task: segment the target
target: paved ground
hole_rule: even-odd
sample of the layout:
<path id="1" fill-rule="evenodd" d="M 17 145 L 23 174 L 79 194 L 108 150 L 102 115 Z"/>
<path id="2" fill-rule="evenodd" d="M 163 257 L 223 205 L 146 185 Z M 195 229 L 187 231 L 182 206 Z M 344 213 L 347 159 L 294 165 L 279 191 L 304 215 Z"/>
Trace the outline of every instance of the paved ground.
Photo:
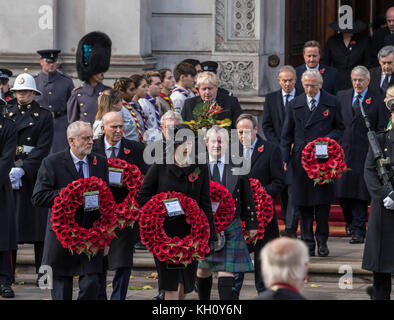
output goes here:
<path id="1" fill-rule="evenodd" d="M 308 299 L 317 300 L 365 300 L 369 299 L 365 292 L 366 287 L 371 284 L 371 275 L 360 268 L 361 264 L 363 245 L 348 245 L 349 238 L 330 238 L 328 245 L 331 252 L 330 256 L 326 258 L 312 257 L 310 263 L 310 271 L 303 292 Z M 50 300 L 50 291 L 42 290 L 35 286 L 35 278 L 34 269 L 31 264 L 33 255 L 32 247 L 28 245 L 22 245 L 18 253 L 16 283 L 13 287 L 16 294 L 15 300 Z M 157 280 L 147 278 L 154 270 L 154 264 L 151 255 L 145 251 L 136 251 L 134 263 L 135 267 L 130 280 L 130 288 L 126 299 L 135 300 L 151 300 L 157 293 Z M 250 272 L 246 276 L 240 299 L 245 300 L 255 298 L 254 277 Z M 113 274 L 111 271 L 108 275 L 108 283 L 107 292 L 110 297 L 112 290 L 111 283 Z M 212 298 L 218 300 L 217 287 L 217 279 L 214 279 Z M 197 300 L 197 294 L 193 292 L 187 296 L 187 300 Z M 77 286 L 77 280 L 75 280 L 74 292 L 76 297 L 78 291 Z M 344 270 L 340 273 L 340 267 Z"/>

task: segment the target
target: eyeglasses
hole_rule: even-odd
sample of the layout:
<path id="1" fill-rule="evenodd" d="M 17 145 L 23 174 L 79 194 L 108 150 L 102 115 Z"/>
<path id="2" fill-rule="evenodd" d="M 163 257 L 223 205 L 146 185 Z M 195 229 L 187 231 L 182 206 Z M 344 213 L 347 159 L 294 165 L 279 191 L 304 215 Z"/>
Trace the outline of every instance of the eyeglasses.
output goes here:
<path id="1" fill-rule="evenodd" d="M 366 81 L 366 79 L 353 79 L 350 81 L 354 82 L 358 82 L 362 83 Z"/>

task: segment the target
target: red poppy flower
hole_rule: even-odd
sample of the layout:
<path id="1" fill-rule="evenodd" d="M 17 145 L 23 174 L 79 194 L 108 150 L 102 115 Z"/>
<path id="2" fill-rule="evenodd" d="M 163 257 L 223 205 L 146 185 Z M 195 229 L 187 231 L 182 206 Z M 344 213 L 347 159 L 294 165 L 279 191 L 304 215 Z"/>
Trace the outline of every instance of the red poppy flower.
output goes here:
<path id="1" fill-rule="evenodd" d="M 353 39 L 350 43 L 350 45 L 355 45 L 357 42 L 354 40 Z"/>
<path id="2" fill-rule="evenodd" d="M 97 164 L 97 159 L 95 155 L 92 162 L 92 163 L 95 167 Z"/>
<path id="3" fill-rule="evenodd" d="M 12 98 L 9 96 L 8 96 L 5 98 L 6 102 L 9 102 Z"/>
<path id="4" fill-rule="evenodd" d="M 323 68 L 318 71 L 323 75 L 325 72 L 325 68 Z"/>
<path id="5" fill-rule="evenodd" d="M 264 145 L 262 145 L 258 148 L 258 152 L 262 153 L 264 150 Z"/>
<path id="6" fill-rule="evenodd" d="M 326 117 L 329 115 L 329 111 L 326 111 L 322 114 Z"/>
<path id="7" fill-rule="evenodd" d="M 200 177 L 196 174 L 192 173 L 190 173 L 188 177 L 189 182 L 193 183 L 195 181 Z"/>
<path id="8" fill-rule="evenodd" d="M 130 152 L 130 149 L 124 148 L 124 152 L 126 155 L 130 154 L 131 150 Z"/>
<path id="9" fill-rule="evenodd" d="M 371 104 L 372 100 L 372 98 L 369 98 L 365 100 L 365 103 L 369 105 Z"/>

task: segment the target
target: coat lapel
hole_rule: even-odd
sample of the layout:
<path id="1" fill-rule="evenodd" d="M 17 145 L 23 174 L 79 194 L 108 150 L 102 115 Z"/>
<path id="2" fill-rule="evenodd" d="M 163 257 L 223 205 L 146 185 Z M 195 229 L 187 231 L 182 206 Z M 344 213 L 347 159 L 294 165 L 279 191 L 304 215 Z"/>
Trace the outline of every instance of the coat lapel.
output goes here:
<path id="1" fill-rule="evenodd" d="M 228 164 L 224 165 L 223 179 L 225 175 L 225 179 L 224 184 L 230 193 L 230 194 L 234 194 L 233 193 L 237 184 L 238 178 L 238 176 L 233 175 L 232 166 Z"/>
<path id="2" fill-rule="evenodd" d="M 72 176 L 73 180 L 78 180 L 79 178 L 78 173 L 75 166 L 70 153 L 70 149 L 68 147 L 64 153 L 64 157 L 63 162 L 64 160 L 64 166 L 71 176 Z"/>
<path id="3" fill-rule="evenodd" d="M 285 107 L 283 103 L 282 92 L 282 90 L 279 90 L 277 96 L 277 104 L 275 104 L 279 107 L 275 109 L 277 109 L 277 110 L 280 122 L 280 124 L 283 124 L 284 117 L 285 111 L 284 109 Z"/>
<path id="4" fill-rule="evenodd" d="M 316 109 L 312 113 L 307 122 L 305 126 L 305 128 L 306 128 L 326 118 L 325 111 L 331 112 L 329 106 L 326 104 L 324 94 L 321 90 L 321 94 L 319 103 Z M 306 106 L 308 109 L 309 111 L 309 106 L 308 108 L 307 103 L 306 101 Z"/>
<path id="5" fill-rule="evenodd" d="M 260 147 L 264 144 L 264 142 L 258 135 L 257 137 L 257 141 L 254 149 L 252 154 L 251 161 L 251 168 L 253 167 L 255 163 L 262 153 L 263 152 L 259 152 L 258 149 Z"/>

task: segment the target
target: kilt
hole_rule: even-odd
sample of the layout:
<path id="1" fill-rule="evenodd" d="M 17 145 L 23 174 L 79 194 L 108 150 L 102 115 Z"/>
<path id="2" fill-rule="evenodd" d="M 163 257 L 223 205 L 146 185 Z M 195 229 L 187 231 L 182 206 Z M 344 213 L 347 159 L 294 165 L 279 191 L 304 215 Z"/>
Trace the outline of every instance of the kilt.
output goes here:
<path id="1" fill-rule="evenodd" d="M 201 262 L 200 262 L 198 267 L 202 269 L 207 269 L 213 272 L 221 271 L 234 273 L 237 272 L 250 272 L 254 270 L 253 264 L 250 258 L 247 246 L 243 236 L 240 218 L 239 217 L 234 219 L 224 232 L 226 242 L 223 249 L 207 257 Z"/>

